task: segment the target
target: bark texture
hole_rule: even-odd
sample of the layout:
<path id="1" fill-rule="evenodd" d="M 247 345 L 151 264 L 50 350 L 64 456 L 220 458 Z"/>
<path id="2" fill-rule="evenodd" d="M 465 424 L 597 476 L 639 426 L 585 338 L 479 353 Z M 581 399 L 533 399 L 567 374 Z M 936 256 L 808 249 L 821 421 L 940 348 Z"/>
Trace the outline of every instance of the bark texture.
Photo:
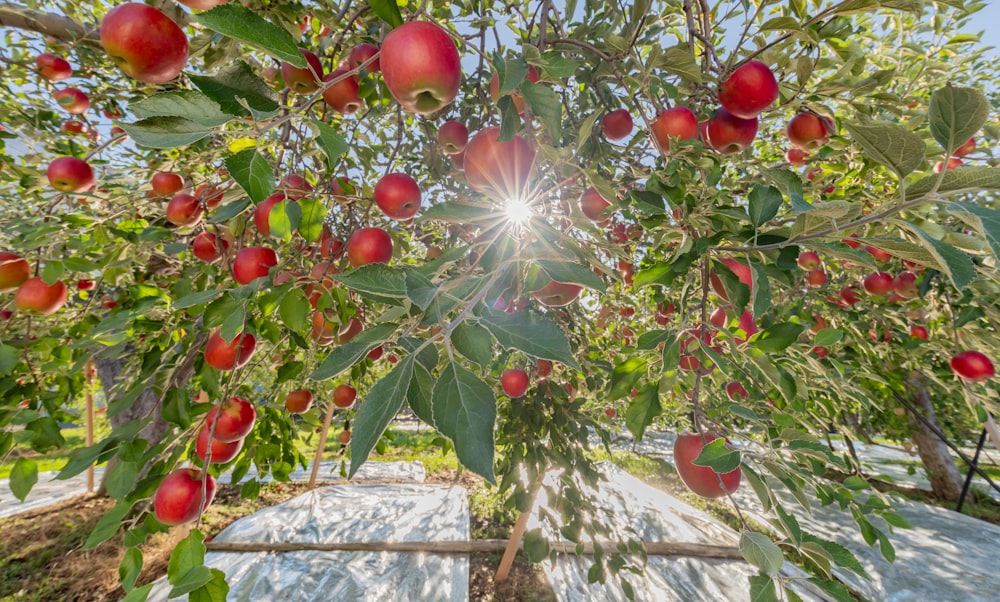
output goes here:
<path id="1" fill-rule="evenodd" d="M 963 479 L 947 446 L 933 431 L 912 415 L 908 416 L 914 430 L 913 439 L 930 482 L 933 492 L 937 497 L 951 501 L 957 501 L 961 494 Z M 940 425 L 937 420 L 933 404 L 927 389 L 924 376 L 915 373 L 909 379 L 907 388 L 911 403 L 926 419 L 940 431 Z"/>

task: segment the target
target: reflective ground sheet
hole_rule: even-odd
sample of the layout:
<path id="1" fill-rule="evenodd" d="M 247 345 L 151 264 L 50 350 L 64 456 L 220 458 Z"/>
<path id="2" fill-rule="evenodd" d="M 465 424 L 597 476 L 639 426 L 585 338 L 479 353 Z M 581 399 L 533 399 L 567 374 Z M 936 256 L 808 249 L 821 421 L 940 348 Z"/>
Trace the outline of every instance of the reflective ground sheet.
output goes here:
<path id="1" fill-rule="evenodd" d="M 298 551 L 279 553 L 260 552 L 248 553 L 208 552 L 205 565 L 224 571 L 230 588 L 229 601 L 379 601 L 386 600 L 431 601 L 463 601 L 468 599 L 469 565 L 468 555 L 397 552 L 343 552 Z M 319 543 L 468 541 L 470 516 L 465 488 L 443 485 L 402 485 L 346 485 L 320 488 L 238 520 L 213 538 L 215 542 L 298 542 Z M 161 579 L 148 600 L 164 600 L 171 587 Z"/>

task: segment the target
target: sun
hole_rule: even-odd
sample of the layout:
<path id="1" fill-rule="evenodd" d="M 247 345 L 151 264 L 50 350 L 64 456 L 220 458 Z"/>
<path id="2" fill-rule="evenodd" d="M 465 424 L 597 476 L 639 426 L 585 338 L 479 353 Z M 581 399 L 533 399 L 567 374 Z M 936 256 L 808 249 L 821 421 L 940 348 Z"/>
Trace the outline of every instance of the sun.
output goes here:
<path id="1" fill-rule="evenodd" d="M 522 199 L 518 198 L 507 199 L 505 206 L 505 212 L 508 219 L 512 222 L 518 225 L 524 225 L 532 215 L 532 210 L 529 204 Z"/>

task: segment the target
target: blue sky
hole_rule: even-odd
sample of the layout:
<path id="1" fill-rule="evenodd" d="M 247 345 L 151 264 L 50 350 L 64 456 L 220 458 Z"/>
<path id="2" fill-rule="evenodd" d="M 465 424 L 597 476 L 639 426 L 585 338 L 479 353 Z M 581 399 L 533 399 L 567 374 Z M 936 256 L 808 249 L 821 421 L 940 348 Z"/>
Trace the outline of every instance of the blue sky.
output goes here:
<path id="1" fill-rule="evenodd" d="M 984 32 L 981 41 L 985 45 L 994 47 L 990 54 L 996 57 L 1000 57 L 1000 0 L 986 0 L 986 7 L 977 13 L 973 18 L 970 26 L 966 29 L 970 33 L 975 33 Z"/>

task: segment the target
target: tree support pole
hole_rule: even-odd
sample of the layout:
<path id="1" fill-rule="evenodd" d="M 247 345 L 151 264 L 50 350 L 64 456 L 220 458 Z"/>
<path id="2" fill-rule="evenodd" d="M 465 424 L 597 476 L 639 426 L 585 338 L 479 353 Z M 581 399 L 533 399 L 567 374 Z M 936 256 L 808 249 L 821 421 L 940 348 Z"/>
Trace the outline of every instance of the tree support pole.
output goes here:
<path id="1" fill-rule="evenodd" d="M 93 393 L 93 385 L 94 383 L 93 374 L 95 370 L 93 360 L 88 360 L 85 366 L 85 389 L 84 393 L 85 405 L 85 414 L 86 446 L 89 447 L 95 444 L 95 417 Z M 95 468 L 93 464 L 90 464 L 87 469 L 87 493 L 93 493 L 95 486 Z"/>
<path id="2" fill-rule="evenodd" d="M 963 488 L 956 507 L 956 512 L 961 512 L 964 502 L 970 487 L 981 452 L 985 443 L 987 432 L 985 427 L 980 436 L 975 453 L 964 483 Z"/>
<path id="3" fill-rule="evenodd" d="M 327 435 L 331 424 L 333 415 L 336 405 L 331 401 L 328 408 L 320 435 L 319 443 L 316 452 L 312 466 L 308 487 L 310 489 L 314 488 L 317 478 L 320 464 L 327 439 Z"/>
<path id="4" fill-rule="evenodd" d="M 511 537 L 507 544 L 496 574 L 494 580 L 497 583 L 505 581 L 508 576 L 517 552 L 520 549 L 522 540 L 527 527 L 527 523 L 533 511 L 545 472 L 541 471 L 538 475 L 534 491 L 531 496 L 531 500 L 527 509 L 519 515 L 511 533 Z"/>

